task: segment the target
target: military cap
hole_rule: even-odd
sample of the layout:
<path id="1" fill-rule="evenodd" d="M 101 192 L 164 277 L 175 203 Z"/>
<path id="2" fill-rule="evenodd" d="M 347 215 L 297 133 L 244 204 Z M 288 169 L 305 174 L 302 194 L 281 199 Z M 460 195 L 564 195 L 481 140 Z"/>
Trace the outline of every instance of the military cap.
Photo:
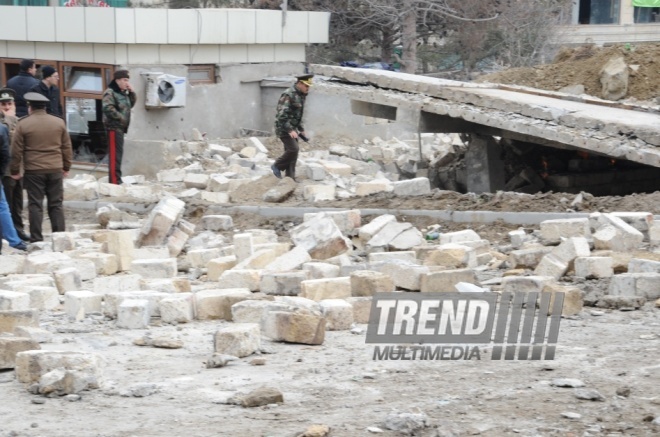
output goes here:
<path id="1" fill-rule="evenodd" d="M 307 75 L 296 76 L 297 80 L 308 86 L 311 86 L 312 84 L 312 78 L 315 76 L 312 74 L 305 74 Z"/>
<path id="2" fill-rule="evenodd" d="M 28 102 L 44 102 L 46 103 L 51 101 L 45 96 L 39 93 L 35 92 L 28 92 L 22 97 Z"/>
<path id="3" fill-rule="evenodd" d="M 4 88 L 0 89 L 0 101 L 14 101 L 15 97 L 16 94 L 14 90 L 10 88 Z"/>

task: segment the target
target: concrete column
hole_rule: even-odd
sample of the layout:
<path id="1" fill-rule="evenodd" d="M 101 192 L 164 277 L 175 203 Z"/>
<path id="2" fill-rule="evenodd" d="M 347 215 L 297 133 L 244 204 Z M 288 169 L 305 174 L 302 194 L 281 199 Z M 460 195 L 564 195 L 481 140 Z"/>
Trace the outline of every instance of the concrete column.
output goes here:
<path id="1" fill-rule="evenodd" d="M 619 23 L 622 25 L 630 24 L 634 24 L 634 7 L 631 1 L 621 1 L 620 6 L 620 19 Z"/>
<path id="2" fill-rule="evenodd" d="M 467 192 L 482 193 L 486 192 L 493 193 L 499 190 L 503 190 L 505 183 L 505 175 L 504 162 L 501 157 L 502 153 L 501 146 L 496 142 L 494 138 L 471 134 L 471 138 L 468 145 L 468 149 L 465 156 L 467 179 Z"/>

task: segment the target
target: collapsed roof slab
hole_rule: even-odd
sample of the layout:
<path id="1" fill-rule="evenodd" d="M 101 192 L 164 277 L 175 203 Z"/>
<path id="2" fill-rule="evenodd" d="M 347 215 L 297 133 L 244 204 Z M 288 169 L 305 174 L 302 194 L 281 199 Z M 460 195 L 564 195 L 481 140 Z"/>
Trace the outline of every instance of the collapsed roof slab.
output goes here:
<path id="1" fill-rule="evenodd" d="M 611 102 L 589 97 L 583 97 L 526 88 L 461 82 L 395 72 L 320 65 L 312 65 L 314 74 L 336 78 L 341 82 L 317 82 L 313 92 L 332 94 L 342 94 L 352 99 L 362 102 L 360 115 L 364 115 L 365 102 L 400 108 L 419 110 L 419 127 L 421 132 L 445 131 L 449 129 L 505 137 L 560 148 L 575 149 L 616 159 L 628 160 L 660 168 L 660 116 L 656 110 Z M 435 114 L 441 118 L 435 119 L 427 114 Z"/>

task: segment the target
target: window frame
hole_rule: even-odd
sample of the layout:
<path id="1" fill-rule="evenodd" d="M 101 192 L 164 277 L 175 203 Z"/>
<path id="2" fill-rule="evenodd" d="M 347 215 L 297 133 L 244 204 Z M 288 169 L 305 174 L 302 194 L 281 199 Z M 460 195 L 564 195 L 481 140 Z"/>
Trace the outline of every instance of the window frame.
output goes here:
<path id="1" fill-rule="evenodd" d="M 191 85 L 216 84 L 216 64 L 197 64 L 195 65 L 188 65 L 187 77 L 188 83 Z M 209 79 L 190 79 L 190 73 L 194 71 L 204 71 L 208 72 Z"/>

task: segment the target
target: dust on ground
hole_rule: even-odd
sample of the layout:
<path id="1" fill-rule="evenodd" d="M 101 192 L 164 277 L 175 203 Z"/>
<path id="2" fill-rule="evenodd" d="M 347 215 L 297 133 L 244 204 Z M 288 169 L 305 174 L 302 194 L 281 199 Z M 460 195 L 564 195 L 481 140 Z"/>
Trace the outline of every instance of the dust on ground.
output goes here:
<path id="1" fill-rule="evenodd" d="M 582 84 L 585 88 L 586 94 L 599 97 L 601 94 L 600 71 L 610 59 L 620 56 L 624 58 L 626 64 L 630 66 L 630 74 L 627 98 L 642 101 L 649 101 L 660 96 L 660 44 L 656 43 L 621 44 L 599 48 L 593 45 L 587 45 L 575 48 L 562 48 L 556 57 L 554 63 L 525 68 L 518 68 L 510 69 L 479 77 L 478 82 L 488 82 L 526 86 L 541 89 L 555 91 L 567 86 Z"/>

